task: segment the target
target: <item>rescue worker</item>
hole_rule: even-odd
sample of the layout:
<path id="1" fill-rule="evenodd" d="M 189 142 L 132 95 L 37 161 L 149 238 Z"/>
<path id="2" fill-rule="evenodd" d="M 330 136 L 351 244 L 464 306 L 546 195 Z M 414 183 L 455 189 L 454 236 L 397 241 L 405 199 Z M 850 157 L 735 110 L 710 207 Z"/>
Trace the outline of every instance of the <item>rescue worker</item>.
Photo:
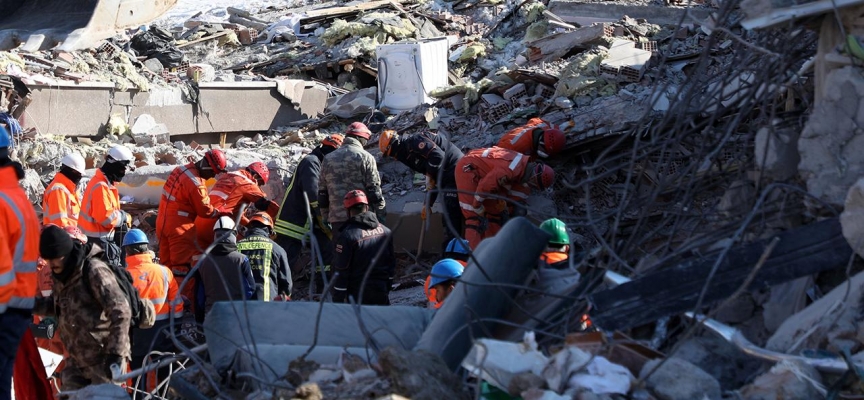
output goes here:
<path id="1" fill-rule="evenodd" d="M 79 154 L 74 152 L 66 155 L 61 159 L 61 167 L 44 192 L 42 205 L 43 211 L 43 225 L 54 224 L 61 227 L 70 226 L 77 226 L 81 204 L 81 200 L 76 187 L 80 181 L 85 170 L 85 159 Z"/>
<path id="2" fill-rule="evenodd" d="M 268 200 L 266 195 L 260 187 L 266 185 L 269 180 L 269 168 L 262 162 L 258 161 L 251 164 L 242 170 L 234 171 L 220 175 L 209 194 L 209 201 L 214 208 L 230 212 L 232 216 L 239 211 L 242 204 L 254 204 L 255 208 L 262 211 L 272 210 L 271 217 L 276 214 L 278 206 L 273 202 Z M 199 247 L 202 251 L 211 245 L 214 239 L 213 229 L 216 219 L 198 216 L 195 220 L 195 228 Z M 242 223 L 248 222 L 245 217 L 242 217 Z"/>
<path id="3" fill-rule="evenodd" d="M 552 218 L 542 222 L 539 228 L 551 236 L 546 249 L 540 259 L 540 266 L 550 268 L 561 269 L 569 266 L 569 259 L 570 243 L 568 234 L 564 222 L 556 218 Z"/>
<path id="4" fill-rule="evenodd" d="M 156 229 L 159 246 L 159 258 L 161 263 L 170 269 L 176 278 L 183 280 L 191 268 L 192 258 L 203 250 L 197 245 L 195 229 L 195 217 L 210 218 L 217 218 L 220 213 L 210 202 L 205 184 L 206 180 L 226 171 L 227 161 L 223 152 L 217 149 L 206 151 L 203 158 L 195 162 L 176 167 L 167 178 L 161 195 L 156 224 Z M 184 287 L 181 295 L 193 300 L 196 292 L 196 284 L 193 278 Z"/>
<path id="5" fill-rule="evenodd" d="M 421 212 L 421 219 L 425 221 L 427 216 L 427 210 L 433 207 L 441 190 L 445 191 L 443 195 L 444 199 L 445 216 L 442 220 L 446 240 L 442 243 L 442 250 L 451 239 L 458 237 L 463 229 L 463 217 L 459 206 L 457 189 L 455 179 L 455 170 L 457 162 L 463 155 L 462 151 L 443 136 L 433 133 L 425 132 L 401 138 L 394 130 L 384 130 L 379 139 L 379 147 L 383 155 L 393 157 L 413 170 L 426 176 L 429 195 L 428 205 L 424 206 Z"/>
<path id="6" fill-rule="evenodd" d="M 253 299 L 255 291 L 255 283 L 248 258 L 237 250 L 235 223 L 230 217 L 223 216 L 219 217 L 214 227 L 215 245 L 211 251 L 202 258 L 198 271 L 201 282 L 198 299 L 198 305 L 205 313 L 209 311 L 214 303 L 220 301 L 236 301 Z"/>
<path id="7" fill-rule="evenodd" d="M 338 235 L 341 227 L 350 218 L 346 210 L 340 206 L 340 201 L 348 192 L 360 187 L 368 196 L 369 204 L 377 217 L 377 221 L 384 222 L 386 217 L 385 200 L 381 191 L 381 182 L 374 157 L 363 149 L 371 136 L 371 132 L 362 122 L 354 122 L 349 126 L 341 147 L 325 156 L 322 163 L 319 181 L 318 198 L 321 209 L 322 217 L 330 223 L 333 232 Z"/>
<path id="8" fill-rule="evenodd" d="M 467 266 L 470 256 L 471 251 L 468 243 L 465 239 L 455 238 L 449 241 L 443 253 L 443 259 L 451 259 L 455 260 L 461 264 L 463 268 Z M 426 278 L 424 285 L 424 291 L 432 309 L 436 309 L 441 307 L 443 302 L 437 302 L 437 291 L 431 284 L 431 275 Z"/>
<path id="9" fill-rule="evenodd" d="M 553 125 L 538 118 L 532 118 L 524 125 L 513 129 L 504 134 L 496 146 L 518 152 L 530 157 L 530 161 L 535 161 L 539 158 L 544 159 L 555 156 L 563 150 L 566 144 L 566 136 L 562 131 Z"/>
<path id="10" fill-rule="evenodd" d="M 90 242 L 77 227 L 60 228 L 53 224 L 44 228 L 39 238 L 39 253 L 51 269 L 55 283 L 51 297 L 38 299 L 35 312 L 41 315 L 56 316 L 68 354 L 67 363 L 62 373 L 63 391 L 74 390 L 93 384 L 111 383 L 111 365 L 118 364 L 124 369 L 130 358 L 130 333 L 131 310 L 127 299 L 110 268 L 102 259 L 102 249 L 95 243 Z M 85 268 L 89 276 L 83 276 Z"/>
<path id="11" fill-rule="evenodd" d="M 172 273 L 168 268 L 153 262 L 153 255 L 149 248 L 149 240 L 144 232 L 138 229 L 131 229 L 126 235 L 122 244 L 126 254 L 127 269 L 132 277 L 132 285 L 138 290 L 140 298 L 149 300 L 154 304 L 156 322 L 152 328 L 144 329 L 133 327 L 131 357 L 131 368 L 136 369 L 140 368 L 147 354 L 152 350 L 163 351 L 171 351 L 173 347 L 170 338 L 167 333 L 171 312 L 177 319 L 183 315 L 183 301 L 178 295 L 178 285 Z"/>
<path id="12" fill-rule="evenodd" d="M 11 141 L 5 129 L 0 129 L 0 399 L 4 400 L 11 399 L 12 373 L 18 348 L 22 339 L 32 320 L 32 311 L 37 290 L 37 269 L 39 234 L 39 222 L 34 210 L 19 182 L 24 176 L 24 171 L 20 163 L 12 161 L 10 155 Z"/>
<path id="13" fill-rule="evenodd" d="M 433 302 L 433 308 L 439 308 L 443 305 L 444 301 L 452 292 L 458 280 L 462 275 L 465 267 L 458 261 L 453 259 L 445 258 L 433 265 L 429 278 L 430 284 L 430 290 L 434 291 L 435 298 Z"/>
<path id="14" fill-rule="evenodd" d="M 295 170 L 281 203 L 278 216 L 275 222 L 276 241 L 288 253 L 288 261 L 294 275 L 302 273 L 303 265 L 297 264 L 303 247 L 303 237 L 311 230 L 317 243 L 322 259 L 323 270 L 329 271 L 332 257 L 332 232 L 329 225 L 321 214 L 318 196 L 319 180 L 322 161 L 324 157 L 340 147 L 343 143 L 344 135 L 334 134 L 323 139 L 320 145 L 300 161 Z M 312 220 L 311 227 L 309 222 L 310 214 Z M 306 202 L 308 197 L 308 207 Z"/>
<path id="15" fill-rule="evenodd" d="M 119 194 L 115 184 L 121 181 L 128 170 L 133 169 L 134 155 L 126 146 L 118 145 L 111 148 L 106 156 L 105 163 L 98 169 L 93 177 L 88 183 L 82 196 L 81 209 L 78 222 L 78 226 L 87 237 L 89 242 L 99 247 L 107 263 L 111 265 L 120 266 L 124 264 L 120 246 L 120 235 L 131 226 L 132 216 L 121 209 Z"/>
<path id="16" fill-rule="evenodd" d="M 274 235 L 272 218 L 265 212 L 259 211 L 250 220 L 244 234 L 244 238 L 237 243 L 238 250 L 249 259 L 256 286 L 256 294 L 257 300 L 269 301 L 274 300 L 289 300 L 293 284 L 287 254 L 284 249 L 271 239 Z"/>
<path id="17" fill-rule="evenodd" d="M 466 222 L 464 238 L 468 240 L 471 249 L 475 249 L 481 240 L 495 235 L 507 220 L 508 200 L 524 202 L 530 192 L 529 187 L 544 191 L 554 183 L 554 172 L 550 167 L 539 162 L 532 162 L 523 154 L 498 147 L 491 148 L 472 150 L 459 161 L 456 173 L 456 178 L 462 212 Z"/>
<path id="18" fill-rule="evenodd" d="M 390 305 L 389 294 L 395 270 L 395 258 L 391 233 L 389 229 L 378 221 L 374 213 L 369 210 L 369 202 L 364 192 L 360 190 L 351 190 L 344 197 L 343 206 L 349 217 L 336 241 L 333 262 L 334 277 L 333 290 L 333 301 L 337 303 L 348 302 L 349 295 L 357 303 L 369 305 Z M 370 269 L 364 285 L 361 289 L 365 275 Z"/>

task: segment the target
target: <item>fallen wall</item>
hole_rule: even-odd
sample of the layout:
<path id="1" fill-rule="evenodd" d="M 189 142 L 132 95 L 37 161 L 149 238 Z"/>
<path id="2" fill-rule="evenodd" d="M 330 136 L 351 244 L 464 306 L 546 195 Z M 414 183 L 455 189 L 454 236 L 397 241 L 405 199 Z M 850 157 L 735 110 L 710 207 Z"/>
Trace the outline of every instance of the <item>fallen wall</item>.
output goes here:
<path id="1" fill-rule="evenodd" d="M 116 90 L 111 83 L 84 83 L 80 84 L 53 86 L 31 85 L 33 100 L 22 120 L 25 128 L 34 127 L 44 133 L 69 136 L 94 136 L 104 133 L 105 127 L 113 114 L 119 116 L 131 125 L 141 114 L 149 114 L 159 123 L 164 123 L 171 135 L 231 132 L 259 132 L 282 126 L 294 121 L 315 117 L 324 110 L 328 93 L 326 89 L 311 82 L 306 87 L 299 99 L 290 100 L 280 95 L 275 82 L 220 82 L 200 83 L 199 100 L 197 104 L 186 101 L 180 88 L 154 88 L 147 92 Z"/>

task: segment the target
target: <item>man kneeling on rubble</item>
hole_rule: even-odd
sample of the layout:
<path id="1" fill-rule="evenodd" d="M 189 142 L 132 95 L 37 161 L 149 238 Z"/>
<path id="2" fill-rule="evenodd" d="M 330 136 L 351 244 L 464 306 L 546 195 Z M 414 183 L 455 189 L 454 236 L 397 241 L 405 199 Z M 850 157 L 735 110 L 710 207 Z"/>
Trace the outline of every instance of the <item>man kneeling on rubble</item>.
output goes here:
<path id="1" fill-rule="evenodd" d="M 369 203 L 363 190 L 351 190 L 344 196 L 343 205 L 348 212 L 349 220 L 344 224 L 336 243 L 332 265 L 335 271 L 334 280 L 333 301 L 337 303 L 348 302 L 349 296 L 361 304 L 370 305 L 390 305 L 389 294 L 395 269 L 395 258 L 390 230 L 378 221 L 375 214 L 369 210 Z"/>
<path id="2" fill-rule="evenodd" d="M 127 298 L 117 281 L 114 274 L 102 260 L 103 250 L 95 244 L 88 242 L 86 236 L 76 227 L 61 228 L 55 225 L 49 225 L 41 232 L 39 247 L 41 256 L 51 269 L 55 283 L 51 297 L 37 299 L 35 313 L 41 315 L 56 315 L 68 354 L 65 367 L 62 373 L 63 391 L 73 390 L 95 384 L 112 383 L 111 365 L 118 364 L 123 370 L 130 357 L 130 325 L 132 314 Z"/>

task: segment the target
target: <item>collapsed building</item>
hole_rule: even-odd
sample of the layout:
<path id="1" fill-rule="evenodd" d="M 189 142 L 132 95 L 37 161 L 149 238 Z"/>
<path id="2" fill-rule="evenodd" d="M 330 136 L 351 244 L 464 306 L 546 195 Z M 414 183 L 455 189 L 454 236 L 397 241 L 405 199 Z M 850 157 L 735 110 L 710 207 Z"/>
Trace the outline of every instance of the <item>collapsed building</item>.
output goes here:
<path id="1" fill-rule="evenodd" d="M 508 130 L 536 116 L 561 126 L 567 136 L 567 151 L 550 162 L 560 177 L 552 190 L 529 198 L 528 219 L 535 222 L 554 216 L 567 222 L 574 244 L 572 258 L 581 275 L 580 284 L 555 293 L 538 292 L 529 285 L 543 242 L 529 222 L 518 218 L 476 252 L 451 301 L 436 313 L 417 307 L 371 308 L 312 303 L 218 305 L 204 327 L 207 344 L 184 338 L 183 354 L 194 361 L 163 389 L 179 397 L 314 398 L 512 396 L 534 399 L 855 398 L 864 347 L 860 332 L 864 184 L 862 142 L 862 2 L 819 0 L 792 4 L 754 0 L 675 4 L 458 0 L 426 2 L 373 1 L 354 4 L 296 5 L 249 10 L 230 8 L 121 34 L 86 50 L 69 51 L 31 49 L 0 53 L 5 104 L 25 128 L 17 143 L 18 156 L 28 167 L 25 185 L 35 205 L 63 154 L 77 149 L 92 169 L 112 143 L 127 143 L 135 150 L 138 171 L 119 187 L 129 209 L 139 211 L 135 223 L 151 233 L 159 186 L 173 167 L 207 147 L 226 148 L 231 170 L 263 158 L 275 177 L 264 191 L 278 199 L 300 158 L 326 134 L 339 132 L 354 119 L 407 134 L 432 129 L 463 148 L 491 147 Z M 415 250 L 424 188 L 406 167 L 377 156 L 390 212 L 398 249 Z M 444 50 L 446 71 L 428 88 L 425 66 L 399 70 L 380 49 L 406 41 L 415 54 Z M 418 290 L 417 269 L 406 256 L 400 286 Z M 528 313 L 521 302 L 533 295 L 549 306 L 544 314 Z M 400 96 L 409 80 L 417 83 L 413 96 Z M 423 295 L 408 297 L 407 304 L 423 305 Z M 424 249 L 441 240 L 429 233 Z M 276 323 L 264 316 L 285 316 Z"/>

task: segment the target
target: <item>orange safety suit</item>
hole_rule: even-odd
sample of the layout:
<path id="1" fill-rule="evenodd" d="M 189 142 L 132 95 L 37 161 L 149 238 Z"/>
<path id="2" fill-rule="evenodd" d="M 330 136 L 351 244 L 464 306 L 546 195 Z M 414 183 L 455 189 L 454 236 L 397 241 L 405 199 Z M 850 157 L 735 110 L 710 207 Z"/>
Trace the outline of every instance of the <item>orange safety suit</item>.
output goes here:
<path id="1" fill-rule="evenodd" d="M 541 254 L 540 259 L 543 263 L 550 265 L 554 265 L 563 261 L 565 261 L 569 258 L 569 254 L 556 251 L 548 251 Z"/>
<path id="2" fill-rule="evenodd" d="M 77 226 L 81 205 L 80 199 L 76 191 L 76 185 L 67 177 L 61 173 L 57 173 L 53 181 L 49 184 L 44 193 L 42 205 L 43 209 L 43 225 L 54 224 L 62 228 L 69 226 Z"/>
<path id="3" fill-rule="evenodd" d="M 126 223 L 126 213 L 121 210 L 119 193 L 117 189 L 107 178 L 101 170 L 97 169 L 93 178 L 89 181 L 82 197 L 82 207 L 78 222 L 78 226 L 86 236 L 97 238 L 108 238 L 113 241 L 113 235 L 116 228 Z"/>
<path id="4" fill-rule="evenodd" d="M 514 200 L 519 199 L 529 190 L 522 182 L 527 169 L 528 157 L 518 152 L 498 147 L 472 150 L 458 161 L 456 171 L 456 182 L 459 193 L 459 203 L 466 221 L 464 236 L 473 251 L 483 238 L 494 236 L 501 229 L 503 215 L 508 208 L 506 201 L 499 198 L 491 198 L 491 194 Z M 484 216 L 477 214 L 481 207 L 485 212 Z"/>
<path id="5" fill-rule="evenodd" d="M 220 210 L 236 213 L 242 203 L 253 203 L 267 196 L 260 188 L 250 173 L 244 170 L 240 170 L 220 175 L 209 195 L 210 204 Z M 213 228 L 216 223 L 216 219 L 198 217 L 195 221 L 198 242 L 202 249 L 206 249 L 214 240 Z M 240 224 L 244 224 L 249 221 L 244 216 Z"/>
<path id="6" fill-rule="evenodd" d="M 195 217 L 214 218 L 218 216 L 216 209 L 210 202 L 204 180 L 193 163 L 176 167 L 166 180 L 160 200 L 156 229 L 159 242 L 159 257 L 161 263 L 171 269 L 176 277 L 185 277 L 190 268 L 193 256 L 200 253 L 195 232 Z M 192 300 L 193 292 L 182 293 Z M 187 284 L 186 289 L 193 290 L 192 286 Z"/>
<path id="7" fill-rule="evenodd" d="M 537 148 L 539 141 L 539 136 L 534 134 L 535 129 L 545 130 L 555 128 L 555 126 L 546 122 L 539 118 L 531 118 L 525 125 L 512 129 L 502 136 L 497 145 L 499 147 L 515 151 L 523 154 L 529 156 L 531 162 L 537 158 Z"/>
<path id="8" fill-rule="evenodd" d="M 39 256 L 39 244 L 40 228 L 38 218 L 24 191 L 19 185 L 16 168 L 12 166 L 0 167 L 0 313 L 4 313 L 9 308 L 31 310 L 34 306 L 37 289 L 37 264 Z"/>
<path id="9" fill-rule="evenodd" d="M 170 311 L 174 311 L 175 319 L 183 316 L 183 302 L 178 296 L 178 285 L 172 273 L 168 268 L 153 262 L 153 257 L 148 253 L 126 256 L 127 268 L 132 278 L 132 284 L 138 290 L 140 297 L 148 299 L 153 303 L 157 321 L 170 319 Z"/>

